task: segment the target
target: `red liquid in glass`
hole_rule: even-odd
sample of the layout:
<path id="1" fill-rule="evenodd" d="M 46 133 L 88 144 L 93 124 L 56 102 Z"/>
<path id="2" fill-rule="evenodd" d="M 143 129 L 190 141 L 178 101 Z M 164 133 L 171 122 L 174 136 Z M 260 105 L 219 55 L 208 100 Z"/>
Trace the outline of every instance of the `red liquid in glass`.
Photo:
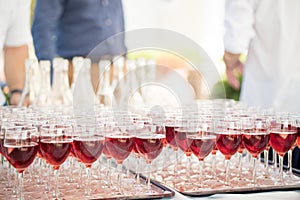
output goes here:
<path id="1" fill-rule="evenodd" d="M 269 142 L 270 136 L 271 135 L 265 132 L 255 132 L 253 133 L 246 133 L 242 135 L 242 142 L 249 153 L 255 158 L 267 148 Z"/>
<path id="2" fill-rule="evenodd" d="M 239 149 L 242 138 L 240 134 L 228 133 L 219 133 L 218 135 L 217 133 L 216 144 L 216 145 L 219 151 L 224 155 L 226 159 L 230 159 L 232 155 L 234 155 L 237 151 Z"/>
<path id="3" fill-rule="evenodd" d="M 215 136 L 211 136 L 191 135 L 193 136 L 188 136 L 188 143 L 190 144 L 190 148 L 194 155 L 200 160 L 202 160 L 211 153 L 215 146 L 216 138 Z"/>
<path id="4" fill-rule="evenodd" d="M 166 141 L 174 150 L 178 150 L 178 147 L 176 143 L 175 136 L 175 127 L 167 126 L 165 126 L 166 132 Z"/>
<path id="5" fill-rule="evenodd" d="M 157 157 L 161 152 L 163 148 L 163 138 L 164 140 L 165 136 L 159 136 L 151 135 L 149 136 L 139 136 L 134 139 L 135 141 L 135 145 L 137 149 L 141 156 L 143 156 L 146 160 L 149 163 Z"/>
<path id="6" fill-rule="evenodd" d="M 190 156 L 191 154 L 191 148 L 190 150 L 189 145 L 186 137 L 187 133 L 186 131 L 175 131 L 175 137 L 177 146 L 184 152 L 185 152 L 186 156 Z"/>
<path id="7" fill-rule="evenodd" d="M 281 156 L 285 156 L 284 155 L 287 151 L 291 149 L 295 142 L 297 137 L 297 132 L 283 131 L 271 131 L 270 134 L 270 144 L 275 151 Z"/>
<path id="8" fill-rule="evenodd" d="M 0 154 L 4 155 L 4 149 L 3 144 L 4 140 L 3 136 L 0 136 Z"/>
<path id="9" fill-rule="evenodd" d="M 300 149 L 300 127 L 297 127 L 297 137 L 296 142 L 299 149 Z"/>
<path id="10" fill-rule="evenodd" d="M 215 145 L 212 151 L 212 154 L 215 155 L 216 155 L 216 154 L 218 150 L 217 146 Z"/>
<path id="11" fill-rule="evenodd" d="M 140 156 L 136 146 L 136 144 L 135 144 L 134 144 L 132 149 L 132 153 L 137 157 L 139 157 Z M 134 142 L 135 143 L 135 139 Z"/>
<path id="12" fill-rule="evenodd" d="M 75 156 L 88 167 L 91 167 L 92 163 L 93 163 L 98 159 L 101 154 L 103 150 L 103 140 L 92 139 L 85 139 L 79 138 L 78 140 L 76 139 L 73 140 L 72 146 L 74 150 Z"/>
<path id="13" fill-rule="evenodd" d="M 40 147 L 43 157 L 49 164 L 53 165 L 54 170 L 55 169 L 58 169 L 61 164 L 66 160 L 69 155 L 71 148 L 71 140 L 63 140 L 59 141 L 48 139 L 41 139 L 40 143 Z"/>
<path id="14" fill-rule="evenodd" d="M 106 142 L 104 142 L 103 152 L 105 155 L 107 159 L 113 158 L 111 157 L 113 156 L 111 156 L 109 151 L 108 150 L 106 146 Z"/>
<path id="15" fill-rule="evenodd" d="M 6 158 L 13 167 L 16 168 L 19 173 L 23 172 L 34 160 L 36 156 L 38 149 L 38 144 L 33 142 L 34 143 L 29 143 L 26 145 L 22 145 L 22 147 L 21 147 L 17 145 L 7 145 L 3 148 L 5 148 L 6 155 L 5 156 Z"/>
<path id="16" fill-rule="evenodd" d="M 167 145 L 166 136 L 164 135 L 166 135 L 164 131 L 165 130 L 159 130 L 161 131 L 157 131 L 154 133 L 163 135 L 162 140 L 163 146 L 166 147 Z"/>
<path id="17" fill-rule="evenodd" d="M 113 135 L 109 136 L 106 136 L 105 141 L 106 146 L 112 157 L 120 164 L 129 156 L 132 150 L 134 144 L 134 140 L 133 137 L 124 135 Z"/>

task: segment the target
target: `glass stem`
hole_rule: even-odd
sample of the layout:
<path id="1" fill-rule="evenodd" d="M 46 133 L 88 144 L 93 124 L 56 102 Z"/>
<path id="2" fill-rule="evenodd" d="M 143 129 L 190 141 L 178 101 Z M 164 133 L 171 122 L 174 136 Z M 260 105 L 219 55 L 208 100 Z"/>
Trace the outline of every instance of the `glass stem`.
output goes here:
<path id="1" fill-rule="evenodd" d="M 256 173 L 257 169 L 256 170 L 257 166 L 257 161 L 258 159 L 257 158 L 253 158 L 253 163 L 252 178 L 253 184 L 257 185 L 256 184 L 257 180 L 256 182 L 256 175 L 257 177 Z"/>
<path id="2" fill-rule="evenodd" d="M 280 181 L 282 185 L 283 183 L 283 156 L 279 156 L 279 171 Z"/>
<path id="3" fill-rule="evenodd" d="M 87 179 L 87 185 L 86 194 L 89 198 L 91 195 L 91 168 L 90 167 L 86 167 Z"/>
<path id="4" fill-rule="evenodd" d="M 199 186 L 202 187 L 203 185 L 203 160 L 198 160 L 200 161 L 199 166 Z"/>
<path id="5" fill-rule="evenodd" d="M 123 193 L 123 189 L 122 186 L 123 188 L 122 183 L 122 163 L 118 163 L 117 167 L 118 179 L 118 186 L 119 192 Z"/>
<path id="6" fill-rule="evenodd" d="M 225 171 L 225 185 L 230 185 L 229 176 L 229 164 L 230 160 L 229 159 L 225 159 L 225 168 L 226 166 Z"/>
<path id="7" fill-rule="evenodd" d="M 242 179 L 242 153 L 238 153 L 238 178 L 241 179 Z"/>
<path id="8" fill-rule="evenodd" d="M 23 188 L 23 172 L 19 173 L 18 173 L 19 187 L 19 199 L 22 200 L 24 199 Z"/>
<path id="9" fill-rule="evenodd" d="M 112 186 L 111 173 L 111 159 L 109 159 L 111 158 L 107 159 L 107 163 L 108 167 L 107 165 L 108 168 L 106 174 L 108 178 L 108 185 L 111 186 Z"/>
<path id="10" fill-rule="evenodd" d="M 214 155 L 216 154 L 212 155 L 212 169 L 211 167 L 212 171 L 212 173 L 211 171 L 212 175 L 213 180 L 216 180 L 217 176 L 216 175 L 216 155 Z"/>
<path id="11" fill-rule="evenodd" d="M 54 170 L 55 180 L 55 186 L 54 184 L 55 190 L 54 197 L 57 199 L 59 199 L 59 191 L 58 186 L 59 182 L 58 177 L 59 179 L 59 169 L 55 169 L 57 170 Z"/>
<path id="12" fill-rule="evenodd" d="M 190 156 L 187 156 L 187 168 L 186 173 L 187 179 L 191 184 L 191 178 L 190 174 L 191 170 L 191 163 Z"/>
<path id="13" fill-rule="evenodd" d="M 136 157 L 136 180 L 137 184 L 140 184 L 140 180 L 139 167 L 139 163 L 140 157 Z"/>
<path id="14" fill-rule="evenodd" d="M 269 171 L 269 161 L 268 163 L 269 159 L 269 151 L 268 150 L 264 150 L 264 166 L 265 170 L 264 168 L 265 172 L 265 177 L 269 177 L 270 176 Z"/>
<path id="15" fill-rule="evenodd" d="M 149 162 L 148 165 L 148 172 L 147 187 L 148 191 L 152 190 L 151 189 L 151 162 Z"/>
<path id="16" fill-rule="evenodd" d="M 175 180 L 178 176 L 178 150 L 175 150 L 175 159 L 174 170 L 174 174 Z"/>
<path id="17" fill-rule="evenodd" d="M 292 167 L 292 150 L 289 150 L 288 153 L 288 162 L 289 174 L 292 175 L 293 174 Z"/>

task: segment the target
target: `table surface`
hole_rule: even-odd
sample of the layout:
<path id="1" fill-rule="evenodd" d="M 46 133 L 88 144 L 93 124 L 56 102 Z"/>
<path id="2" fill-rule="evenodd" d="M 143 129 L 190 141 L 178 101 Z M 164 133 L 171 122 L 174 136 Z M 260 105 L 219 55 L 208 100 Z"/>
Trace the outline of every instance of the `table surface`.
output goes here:
<path id="1" fill-rule="evenodd" d="M 296 190 L 292 191 L 283 191 L 263 192 L 257 193 L 237 194 L 217 194 L 209 196 L 203 197 L 192 197 L 183 195 L 177 192 L 175 192 L 175 196 L 171 199 L 178 200 L 220 200 L 257 200 L 261 199 L 266 200 L 279 200 L 283 199 L 292 200 L 300 200 L 300 190 Z"/>

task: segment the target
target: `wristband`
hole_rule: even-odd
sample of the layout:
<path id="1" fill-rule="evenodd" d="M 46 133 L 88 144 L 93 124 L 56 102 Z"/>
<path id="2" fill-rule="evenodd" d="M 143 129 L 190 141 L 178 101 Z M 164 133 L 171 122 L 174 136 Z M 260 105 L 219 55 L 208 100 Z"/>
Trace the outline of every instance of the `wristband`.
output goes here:
<path id="1" fill-rule="evenodd" d="M 19 89 L 13 89 L 15 90 L 11 90 L 9 93 L 9 96 L 12 96 L 12 94 L 17 93 L 22 94 L 23 92 L 23 90 Z"/>

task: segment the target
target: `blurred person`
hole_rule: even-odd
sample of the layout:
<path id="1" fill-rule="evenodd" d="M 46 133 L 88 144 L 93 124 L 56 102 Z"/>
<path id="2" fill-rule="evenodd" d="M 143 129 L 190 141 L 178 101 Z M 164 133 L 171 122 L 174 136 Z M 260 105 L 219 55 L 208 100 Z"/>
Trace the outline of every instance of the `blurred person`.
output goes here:
<path id="1" fill-rule="evenodd" d="M 294 0 L 284 1 L 280 0 L 227 0 L 225 6 L 225 27 L 224 46 L 225 48 L 224 59 L 226 66 L 227 81 L 236 89 L 241 88 L 241 101 L 253 106 L 259 106 L 263 108 L 274 107 L 277 111 L 300 112 L 300 107 L 297 102 L 300 96 L 300 61 L 299 63 L 300 53 L 299 49 L 300 41 L 300 28 L 299 24 L 300 14 L 300 0 Z M 299 150 L 294 154 L 293 167 L 300 168 Z M 247 59 L 244 65 L 240 60 L 240 54 L 248 50 Z M 239 76 L 243 75 L 242 85 L 240 85 Z"/>
<path id="2" fill-rule="evenodd" d="M 61 57 L 70 60 L 76 56 L 86 57 L 98 44 L 102 43 L 101 48 L 97 49 L 97 53 L 96 58 L 93 58 L 93 62 L 97 63 L 100 57 L 110 57 L 121 54 L 125 51 L 124 36 L 119 37 L 114 39 L 110 37 L 116 34 L 124 32 L 124 22 L 122 2 L 121 0 L 71 0 L 73 1 L 65 0 L 37 0 L 35 8 L 32 32 L 35 48 L 36 55 L 39 60 L 51 60 L 55 57 Z M 69 62 L 69 85 L 72 81 L 73 68 L 71 62 Z M 92 78 L 92 80 L 95 90 L 95 84 L 99 81 Z M 91 69 L 97 70 L 98 66 Z"/>
<path id="3" fill-rule="evenodd" d="M 8 1 L 4 0 L 0 0 L 0 10 L 1 14 L 0 23 L 0 49 L 3 50 L 3 58 L 4 70 L 5 76 L 9 90 L 9 97 L 11 105 L 18 105 L 22 94 L 25 83 L 25 60 L 29 57 L 28 44 L 31 40 L 30 25 L 30 8 L 31 0 L 24 0 L 20 1 L 16 0 L 12 0 Z M 2 105 L 4 104 L 5 100 L 4 96 L 2 92 L 0 92 L 0 100 Z M 30 104 L 28 96 L 26 97 L 23 103 L 26 106 Z"/>

